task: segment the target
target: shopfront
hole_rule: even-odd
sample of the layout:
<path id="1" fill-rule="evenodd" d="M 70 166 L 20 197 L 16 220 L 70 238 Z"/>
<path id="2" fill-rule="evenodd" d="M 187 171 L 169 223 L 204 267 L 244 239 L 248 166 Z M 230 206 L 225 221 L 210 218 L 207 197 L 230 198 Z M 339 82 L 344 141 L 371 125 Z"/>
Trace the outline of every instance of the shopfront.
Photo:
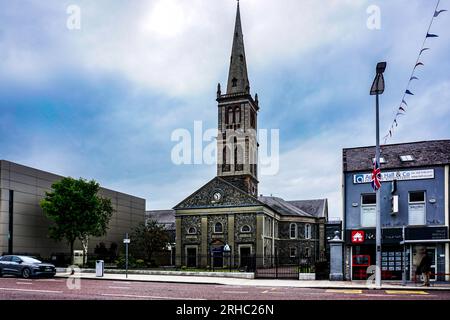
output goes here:
<path id="1" fill-rule="evenodd" d="M 445 243 L 449 243 L 448 236 L 448 227 L 407 227 L 404 232 L 405 240 L 403 242 L 403 228 L 391 228 L 382 230 L 382 259 L 381 263 L 383 280 L 402 280 L 404 269 L 406 273 L 407 280 L 414 280 L 417 268 L 426 252 L 432 261 L 432 280 L 445 280 L 446 268 L 445 261 Z M 351 279 L 356 280 L 365 280 L 375 271 L 374 267 L 370 268 L 368 267 L 376 265 L 375 238 L 375 229 L 361 229 L 357 230 L 347 230 L 346 237 L 346 245 L 350 247 L 350 261 Z"/>

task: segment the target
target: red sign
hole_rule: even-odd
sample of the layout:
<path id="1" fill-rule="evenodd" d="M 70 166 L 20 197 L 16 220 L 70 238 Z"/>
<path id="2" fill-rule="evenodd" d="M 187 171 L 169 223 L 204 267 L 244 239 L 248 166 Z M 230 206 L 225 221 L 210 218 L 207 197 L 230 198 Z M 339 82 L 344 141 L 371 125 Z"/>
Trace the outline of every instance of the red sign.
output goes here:
<path id="1" fill-rule="evenodd" d="M 351 236 L 351 242 L 354 243 L 363 243 L 365 238 L 365 232 L 363 231 L 352 231 Z"/>

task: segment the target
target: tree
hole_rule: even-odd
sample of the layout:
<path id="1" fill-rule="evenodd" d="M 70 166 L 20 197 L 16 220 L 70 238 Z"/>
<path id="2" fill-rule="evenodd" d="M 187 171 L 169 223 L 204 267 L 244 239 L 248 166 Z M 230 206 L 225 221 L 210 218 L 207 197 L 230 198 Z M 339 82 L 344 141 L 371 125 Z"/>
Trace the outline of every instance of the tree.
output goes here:
<path id="1" fill-rule="evenodd" d="M 139 254 L 143 254 L 146 260 L 149 262 L 151 261 L 153 253 L 158 252 L 164 250 L 169 242 L 169 235 L 167 231 L 163 226 L 159 225 L 156 220 L 148 220 L 147 223 L 141 223 L 133 230 L 131 242 L 133 253 L 134 251 L 136 258 Z"/>
<path id="2" fill-rule="evenodd" d="M 73 251 L 74 243 L 77 239 L 81 241 L 86 253 L 89 236 L 100 237 L 105 235 L 108 228 L 108 224 L 113 212 L 113 210 L 110 199 L 104 198 L 97 195 L 100 188 L 99 184 L 93 180 L 88 181 L 81 178 L 77 180 L 69 177 L 54 183 L 51 192 L 46 192 L 46 197 L 39 203 L 45 215 L 53 222 L 49 229 L 49 237 L 57 241 L 66 240 L 70 246 L 71 258 L 71 262 L 73 265 Z"/>

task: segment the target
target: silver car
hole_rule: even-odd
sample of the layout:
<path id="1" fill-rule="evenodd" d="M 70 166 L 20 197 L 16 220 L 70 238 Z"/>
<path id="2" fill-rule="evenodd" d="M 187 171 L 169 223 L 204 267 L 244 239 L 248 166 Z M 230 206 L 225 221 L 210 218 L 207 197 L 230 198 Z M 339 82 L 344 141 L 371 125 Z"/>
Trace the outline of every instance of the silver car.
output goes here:
<path id="1" fill-rule="evenodd" d="M 37 277 L 42 276 L 53 277 L 56 273 L 56 269 L 54 265 L 46 263 L 43 263 L 40 261 L 31 257 L 25 256 L 6 255 L 0 257 L 0 277 L 7 274 L 21 276 L 24 278 Z"/>

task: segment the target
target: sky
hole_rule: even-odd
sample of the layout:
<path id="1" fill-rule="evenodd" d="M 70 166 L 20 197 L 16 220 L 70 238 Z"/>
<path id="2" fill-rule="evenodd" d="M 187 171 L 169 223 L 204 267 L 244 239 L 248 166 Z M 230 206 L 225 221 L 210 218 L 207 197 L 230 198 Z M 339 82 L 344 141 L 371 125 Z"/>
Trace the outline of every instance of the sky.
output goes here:
<path id="1" fill-rule="evenodd" d="M 96 180 L 104 187 L 146 198 L 148 210 L 171 208 L 215 176 L 216 166 L 208 164 L 175 165 L 171 159 L 171 151 L 176 143 L 170 139 L 173 131 L 181 128 L 193 132 L 194 121 L 202 121 L 203 128 L 215 128 L 217 119 L 216 87 L 219 82 L 226 86 L 237 1 L 185 0 L 69 0 L 22 0 L 12 1 L 0 0 L 0 158 L 62 175 Z M 341 217 L 342 148 L 375 145 L 375 121 L 374 98 L 368 95 L 377 62 L 387 61 L 385 93 L 381 96 L 380 125 L 382 136 L 387 132 L 401 100 L 436 5 L 435 0 L 320 0 L 242 0 L 240 5 L 248 69 L 252 94 L 258 93 L 260 104 L 258 126 L 267 129 L 279 129 L 279 170 L 276 174 L 260 175 L 259 193 L 281 197 L 287 200 L 328 198 L 330 218 Z M 450 138 L 450 58 L 450 14 L 444 11 L 434 22 L 431 31 L 440 37 L 427 40 L 428 51 L 421 58 L 425 66 L 418 69 L 419 81 L 415 81 L 411 88 L 415 95 L 409 98 L 409 107 L 388 143 L 395 143 Z M 379 8 L 379 28 L 367 27 L 374 17 L 373 5 Z M 440 9 L 450 9 L 450 0 L 441 0 Z"/>

